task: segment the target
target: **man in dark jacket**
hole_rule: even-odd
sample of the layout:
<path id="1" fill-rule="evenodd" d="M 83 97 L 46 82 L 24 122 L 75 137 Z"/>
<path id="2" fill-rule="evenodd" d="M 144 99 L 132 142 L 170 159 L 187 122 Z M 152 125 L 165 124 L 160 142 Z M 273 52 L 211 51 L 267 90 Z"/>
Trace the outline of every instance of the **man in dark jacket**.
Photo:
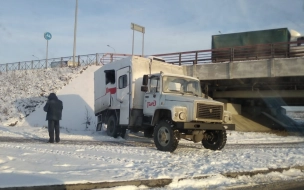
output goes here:
<path id="1" fill-rule="evenodd" d="M 63 103 L 57 97 L 55 93 L 50 93 L 49 97 L 48 95 L 48 100 L 45 106 L 44 107 L 44 111 L 47 112 L 46 119 L 47 121 L 48 119 L 48 125 L 49 137 L 50 137 L 48 142 L 50 143 L 54 143 L 54 128 L 55 130 L 55 139 L 57 143 L 60 141 L 59 134 L 60 134 L 59 127 L 59 119 L 60 121 L 62 117 Z"/>

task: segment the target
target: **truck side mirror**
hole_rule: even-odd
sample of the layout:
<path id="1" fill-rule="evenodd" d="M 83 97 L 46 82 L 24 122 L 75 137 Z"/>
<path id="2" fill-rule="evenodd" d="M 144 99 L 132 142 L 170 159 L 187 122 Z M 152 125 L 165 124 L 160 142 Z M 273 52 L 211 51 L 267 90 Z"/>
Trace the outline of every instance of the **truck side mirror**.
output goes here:
<path id="1" fill-rule="evenodd" d="M 147 92 L 148 90 L 148 86 L 141 86 L 141 91 L 143 92 Z"/>
<path id="2" fill-rule="evenodd" d="M 148 75 L 143 75 L 143 79 L 142 84 L 143 86 L 147 86 L 148 84 Z"/>

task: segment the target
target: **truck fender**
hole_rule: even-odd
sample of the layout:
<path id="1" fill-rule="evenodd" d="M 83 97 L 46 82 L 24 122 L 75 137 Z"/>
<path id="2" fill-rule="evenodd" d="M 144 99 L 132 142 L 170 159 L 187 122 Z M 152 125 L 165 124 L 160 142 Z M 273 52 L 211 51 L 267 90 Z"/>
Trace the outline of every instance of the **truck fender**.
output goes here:
<path id="1" fill-rule="evenodd" d="M 155 110 L 151 125 L 154 126 L 161 120 L 166 119 L 170 119 L 170 121 L 172 117 L 171 116 L 171 110 L 163 109 L 159 109 Z"/>

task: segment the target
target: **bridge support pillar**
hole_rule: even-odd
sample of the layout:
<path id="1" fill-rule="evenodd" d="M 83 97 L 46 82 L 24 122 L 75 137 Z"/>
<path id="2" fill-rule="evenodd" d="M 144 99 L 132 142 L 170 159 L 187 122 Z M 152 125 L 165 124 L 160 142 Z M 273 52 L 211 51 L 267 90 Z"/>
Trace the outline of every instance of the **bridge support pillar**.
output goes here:
<path id="1" fill-rule="evenodd" d="M 274 64 L 275 60 L 272 58 L 271 60 L 270 58 L 267 64 L 268 73 L 268 77 L 275 77 L 275 74 L 273 68 L 274 68 Z"/>
<path id="2" fill-rule="evenodd" d="M 227 68 L 227 78 L 229 79 L 233 79 L 233 73 L 232 75 L 233 67 L 233 61 L 229 62 L 228 61 Z"/>

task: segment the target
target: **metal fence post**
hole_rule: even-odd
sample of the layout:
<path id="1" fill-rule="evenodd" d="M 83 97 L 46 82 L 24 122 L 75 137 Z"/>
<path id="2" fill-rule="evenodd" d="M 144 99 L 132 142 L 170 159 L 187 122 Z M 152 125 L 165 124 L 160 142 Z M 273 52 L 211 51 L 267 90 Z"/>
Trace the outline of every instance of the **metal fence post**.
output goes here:
<path id="1" fill-rule="evenodd" d="M 195 60 L 194 64 L 197 64 L 198 60 L 198 52 L 196 52 L 195 55 Z"/>
<path id="2" fill-rule="evenodd" d="M 98 65 L 98 53 L 96 53 L 96 65 Z"/>
<path id="3" fill-rule="evenodd" d="M 60 59 L 60 67 L 64 67 L 63 58 L 62 56 Z M 68 67 L 68 64 L 67 65 Z"/>
<path id="4" fill-rule="evenodd" d="M 18 62 L 18 70 L 20 70 L 20 62 Z"/>
<path id="5" fill-rule="evenodd" d="M 8 64 L 6 64 L 6 72 L 8 72 Z"/>
<path id="6" fill-rule="evenodd" d="M 179 65 L 181 65 L 181 53 L 179 53 Z"/>
<path id="7" fill-rule="evenodd" d="M 234 48 L 231 48 L 231 52 L 229 53 L 231 53 L 230 57 L 230 61 L 233 61 L 234 59 Z"/>
<path id="8" fill-rule="evenodd" d="M 33 59 L 31 62 L 31 69 L 33 69 Z"/>
<path id="9" fill-rule="evenodd" d="M 286 52 L 286 49 L 285 52 L 285 57 L 288 58 L 290 57 L 290 53 L 289 55 L 290 49 L 290 44 L 287 44 L 288 47 Z M 284 46 L 284 50 L 285 48 L 287 46 Z"/>
<path id="10" fill-rule="evenodd" d="M 80 55 L 78 55 L 78 66 L 80 66 Z"/>

